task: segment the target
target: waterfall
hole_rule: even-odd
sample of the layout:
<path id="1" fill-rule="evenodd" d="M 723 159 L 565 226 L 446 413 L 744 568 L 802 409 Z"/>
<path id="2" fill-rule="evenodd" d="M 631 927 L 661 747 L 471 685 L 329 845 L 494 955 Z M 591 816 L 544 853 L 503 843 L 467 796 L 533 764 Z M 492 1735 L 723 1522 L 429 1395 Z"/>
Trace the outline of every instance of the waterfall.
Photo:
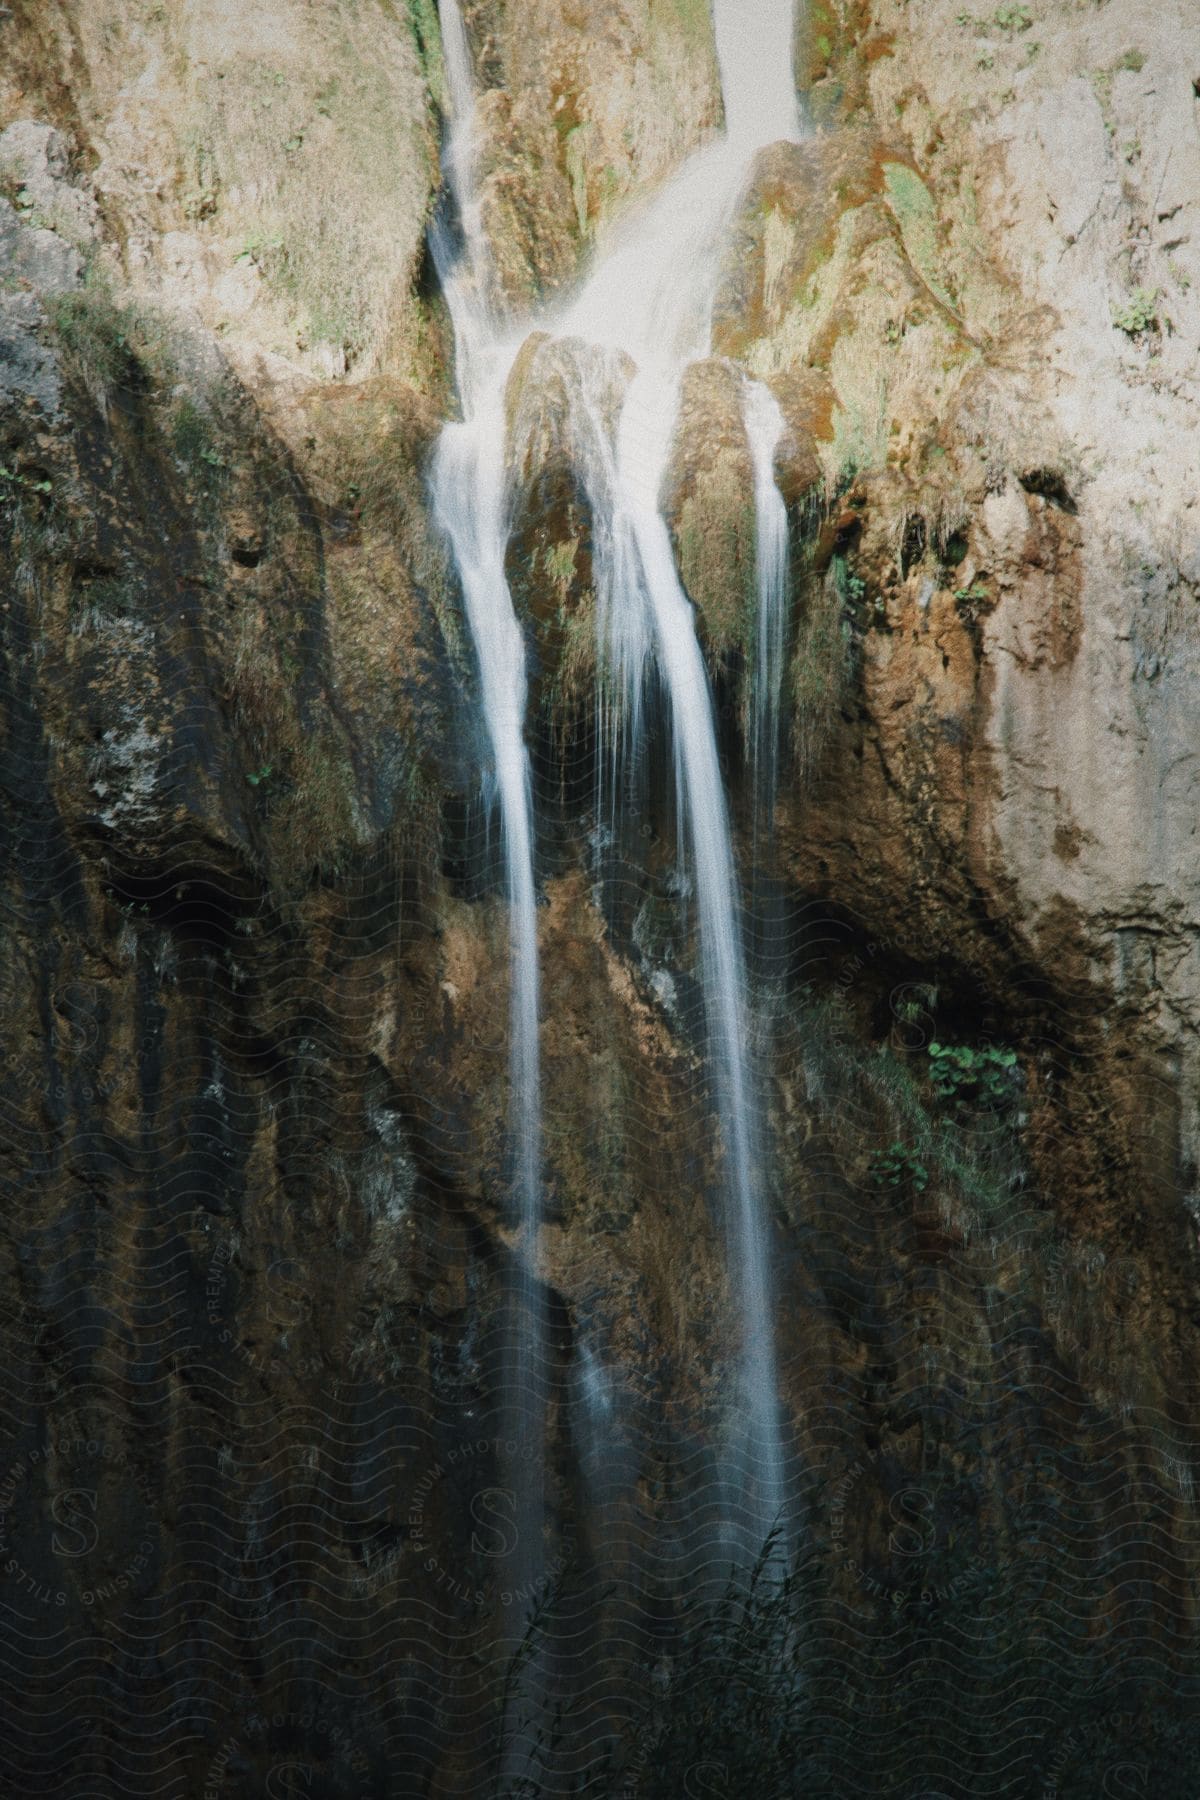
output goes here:
<path id="1" fill-rule="evenodd" d="M 744 392 L 744 419 L 754 467 L 757 562 L 756 571 L 757 618 L 750 725 L 753 782 L 757 813 L 770 831 L 777 788 L 780 711 L 788 606 L 788 529 L 786 509 L 774 477 L 775 456 L 786 429 L 778 403 L 765 384 L 747 379 Z"/>
<path id="2" fill-rule="evenodd" d="M 730 230 L 760 148 L 800 132 L 792 72 L 793 0 L 714 0 L 714 22 L 726 120 L 724 136 L 696 151 L 655 196 L 619 228 L 576 296 L 537 323 L 575 370 L 570 395 L 574 451 L 592 509 L 599 645 L 613 686 L 612 735 L 636 750 L 646 675 L 655 668 L 670 706 L 680 827 L 694 879 L 705 1012 L 724 1160 L 726 1230 L 732 1292 L 740 1327 L 738 1392 L 730 1399 L 721 1498 L 730 1540 L 753 1553 L 782 1513 L 784 1486 L 759 1099 L 751 1071 L 748 1000 L 739 888 L 720 764 L 713 704 L 691 603 L 678 576 L 661 501 L 688 364 L 711 355 L 712 319 Z M 503 570 L 507 527 L 505 391 L 519 345 L 497 316 L 474 176 L 471 68 L 457 0 L 440 0 L 453 121 L 445 164 L 466 244 L 456 256 L 444 222 L 434 234 L 434 252 L 455 327 L 462 422 L 445 427 L 433 469 L 436 510 L 454 554 L 479 665 L 481 695 L 504 831 L 511 917 L 513 1122 L 529 1300 L 536 1319 L 540 1114 L 537 1044 L 537 954 L 529 768 L 523 737 L 526 684 L 523 643 Z M 786 523 L 772 471 L 782 421 L 767 389 L 747 384 L 746 423 L 755 460 L 761 614 L 755 666 L 755 746 L 761 763 L 777 736 L 784 626 Z M 535 1378 L 525 1407 L 540 1452 L 542 1403 Z M 541 1337 L 526 1347 L 522 1378 L 536 1377 L 545 1351 Z M 622 395 L 614 430 L 611 398 Z"/>
<path id="3" fill-rule="evenodd" d="M 704 996 L 726 1163 L 727 1233 L 733 1287 L 742 1328 L 740 1392 L 736 1398 L 724 1498 L 732 1539 L 754 1549 L 783 1513 L 784 1487 L 759 1105 L 750 1072 L 746 983 L 736 876 L 711 697 L 690 603 L 680 583 L 661 500 L 687 365 L 711 353 L 712 316 L 729 232 L 759 148 L 800 133 L 792 73 L 793 0 L 715 0 L 714 18 L 726 116 L 725 137 L 697 152 L 623 231 L 554 327 L 561 336 L 604 348 L 633 365 L 610 457 L 586 457 L 603 439 L 592 423 L 600 407 L 592 400 L 580 441 L 596 524 L 600 630 L 635 735 L 645 666 L 653 656 L 669 698 L 674 735 L 676 784 L 695 880 Z M 783 423 L 768 392 L 755 384 L 747 399 L 747 422 L 756 461 L 761 590 L 771 607 L 756 679 L 769 723 L 777 720 L 786 587 L 786 518 L 773 479 L 773 457 Z"/>
<path id="4" fill-rule="evenodd" d="M 537 1579 L 537 1553 L 542 1537 L 542 1461 L 548 1349 L 537 1253 L 541 1215 L 541 1109 L 538 1029 L 539 981 L 531 780 L 524 731 L 527 690 L 524 641 L 503 567 L 509 527 L 506 464 L 505 387 L 517 346 L 506 333 L 493 293 L 492 272 L 475 179 L 475 109 L 470 57 L 457 0 L 439 0 L 452 123 L 443 165 L 462 231 L 462 246 L 455 244 L 450 220 L 440 214 L 430 231 L 431 250 L 455 329 L 457 386 L 463 419 L 444 426 L 432 466 L 434 513 L 450 544 L 478 666 L 481 703 L 491 762 L 488 783 L 500 805 L 507 890 L 510 952 L 510 1113 L 518 1270 L 509 1322 L 501 1401 L 506 1437 L 520 1446 L 505 1477 L 513 1482 L 523 1556 L 534 1558 L 518 1587 Z"/>

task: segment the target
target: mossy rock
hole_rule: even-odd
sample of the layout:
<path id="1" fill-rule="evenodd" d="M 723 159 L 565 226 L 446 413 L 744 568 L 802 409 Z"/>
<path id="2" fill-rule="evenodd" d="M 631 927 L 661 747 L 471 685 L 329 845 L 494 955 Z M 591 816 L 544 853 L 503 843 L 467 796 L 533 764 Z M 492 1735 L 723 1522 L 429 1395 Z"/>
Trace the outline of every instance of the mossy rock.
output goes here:
<path id="1" fill-rule="evenodd" d="M 699 629 L 709 660 L 722 661 L 743 650 L 753 621 L 756 587 L 756 535 L 753 464 L 744 423 L 742 378 L 730 364 L 716 360 L 691 366 L 684 379 L 675 445 L 665 485 L 664 501 L 682 581 L 699 614 Z"/>

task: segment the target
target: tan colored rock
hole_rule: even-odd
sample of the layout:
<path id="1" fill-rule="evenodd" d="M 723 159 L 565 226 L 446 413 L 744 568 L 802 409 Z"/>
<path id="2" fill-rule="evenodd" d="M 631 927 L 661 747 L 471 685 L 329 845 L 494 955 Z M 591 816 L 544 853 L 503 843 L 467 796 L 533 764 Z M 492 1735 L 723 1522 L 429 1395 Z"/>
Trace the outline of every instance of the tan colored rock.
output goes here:
<path id="1" fill-rule="evenodd" d="M 71 137 L 119 250 L 109 271 L 171 307 L 196 315 L 238 352 L 270 352 L 323 379 L 368 372 L 389 354 L 420 380 L 421 311 L 413 292 L 437 161 L 432 110 L 414 37 L 400 13 L 345 5 L 315 10 L 298 0 L 206 1 L 133 8 L 103 0 L 83 10 L 56 1 L 22 8 L 5 35 L 18 37 L 13 67 L 27 86 L 0 94 L 0 120 L 30 118 L 36 93 L 45 118 Z"/>

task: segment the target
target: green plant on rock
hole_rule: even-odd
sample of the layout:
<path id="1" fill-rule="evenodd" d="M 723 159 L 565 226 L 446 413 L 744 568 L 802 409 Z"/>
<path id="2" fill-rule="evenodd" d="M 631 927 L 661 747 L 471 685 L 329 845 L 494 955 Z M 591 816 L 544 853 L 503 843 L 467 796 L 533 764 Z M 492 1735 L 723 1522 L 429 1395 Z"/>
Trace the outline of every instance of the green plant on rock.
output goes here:
<path id="1" fill-rule="evenodd" d="M 46 298 L 44 303 L 51 327 L 64 356 L 77 368 L 89 386 L 104 388 L 129 382 L 134 374 L 137 316 L 132 309 L 118 304 L 104 287 L 97 285 Z"/>
<path id="2" fill-rule="evenodd" d="M 1157 323 L 1157 304 L 1160 290 L 1141 287 L 1133 290 L 1124 306 L 1112 308 L 1113 326 L 1132 337 L 1138 335 Z"/>
<path id="3" fill-rule="evenodd" d="M 999 7 L 994 15 L 993 22 L 1001 30 L 1011 35 L 1029 30 L 1032 26 L 1033 19 L 1028 7 L 1023 4 L 1006 4 Z"/>
<path id="4" fill-rule="evenodd" d="M 934 1090 L 941 1098 L 952 1100 L 958 1109 L 972 1106 L 1003 1107 L 1015 1098 L 1019 1082 L 1016 1052 L 1005 1047 L 988 1045 L 979 1047 L 944 1045 L 934 1040 L 929 1046 L 930 1072 Z"/>
<path id="5" fill-rule="evenodd" d="M 806 1003 L 805 1069 L 810 1088 L 830 1117 L 837 1116 L 839 1134 L 856 1140 L 866 1158 L 881 1143 L 878 1185 L 882 1191 L 894 1186 L 882 1159 L 897 1156 L 897 1145 L 925 1170 L 959 1229 L 985 1228 L 1012 1215 L 1023 1176 L 1021 1142 L 1002 1114 L 1004 1130 L 982 1131 L 963 1129 L 972 1119 L 967 1111 L 947 1110 L 931 1091 L 925 1060 L 906 1049 L 903 1031 L 894 1043 L 872 1046 L 855 1041 L 855 1027 L 837 996 Z M 870 1131 L 861 1137 L 850 1122 L 864 1099 L 870 1108 L 861 1121 Z M 925 1006 L 934 1005 L 925 987 Z"/>
<path id="6" fill-rule="evenodd" d="M 256 232 L 246 239 L 241 249 L 235 258 L 235 262 L 251 261 L 266 273 L 270 272 L 275 260 L 286 250 L 282 234 L 274 233 Z"/>
<path id="7" fill-rule="evenodd" d="M 215 424 L 209 413 L 186 396 L 175 409 L 171 421 L 171 438 L 175 455 L 183 468 L 211 487 L 228 467 L 227 459 L 216 447 L 213 441 Z"/>
<path id="8" fill-rule="evenodd" d="M 50 480 L 29 475 L 0 463 L 0 493 L 5 487 L 46 496 L 52 492 L 52 484 Z"/>
<path id="9" fill-rule="evenodd" d="M 912 1147 L 900 1141 L 895 1141 L 887 1148 L 873 1152 L 870 1161 L 870 1174 L 873 1185 L 897 1190 L 908 1187 L 921 1191 L 927 1187 L 929 1179 L 928 1170 Z"/>

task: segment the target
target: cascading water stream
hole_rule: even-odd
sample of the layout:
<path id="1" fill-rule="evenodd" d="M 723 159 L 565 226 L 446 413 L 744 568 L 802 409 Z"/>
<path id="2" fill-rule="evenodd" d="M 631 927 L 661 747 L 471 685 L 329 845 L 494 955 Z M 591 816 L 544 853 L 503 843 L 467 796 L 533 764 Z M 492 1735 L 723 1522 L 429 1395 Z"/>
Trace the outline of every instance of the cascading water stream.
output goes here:
<path id="1" fill-rule="evenodd" d="M 751 1074 L 748 1007 L 739 894 L 709 686 L 692 607 L 679 580 L 661 500 L 688 365 L 711 354 L 712 320 L 729 232 L 759 149 L 800 132 L 792 72 L 793 0 L 714 0 L 714 21 L 726 116 L 725 135 L 694 154 L 650 203 L 619 232 L 575 299 L 540 324 L 575 361 L 570 403 L 580 473 L 592 505 L 599 628 L 624 742 L 637 745 L 646 672 L 656 666 L 670 704 L 681 827 L 694 874 L 703 991 L 724 1154 L 731 1284 L 740 1320 L 740 1390 L 730 1407 L 722 1504 L 738 1548 L 753 1553 L 782 1515 L 784 1485 L 758 1096 Z M 526 688 L 524 647 L 503 568 L 508 528 L 506 390 L 520 340 L 506 335 L 489 297 L 492 283 L 473 170 L 474 101 L 469 57 L 457 0 L 439 0 L 453 120 L 445 167 L 466 243 L 457 255 L 444 222 L 432 245 L 456 332 L 462 422 L 445 427 L 433 470 L 436 511 L 453 550 L 479 665 L 482 700 L 503 824 L 511 917 L 513 1118 L 527 1293 L 535 1328 L 513 1377 L 521 1391 L 531 1479 L 540 1478 L 544 1341 L 536 1284 L 540 1173 L 537 946 L 529 770 L 523 735 Z M 786 520 L 772 479 L 779 413 L 766 389 L 747 383 L 746 415 L 755 465 L 764 617 L 756 666 L 756 754 L 774 742 L 778 717 L 786 566 Z M 613 393 L 621 395 L 615 432 L 611 426 Z"/>
<path id="2" fill-rule="evenodd" d="M 509 528 L 504 393 L 516 346 L 505 334 L 492 297 L 492 274 L 475 183 L 474 95 L 469 52 L 457 0 L 440 0 L 439 12 L 452 120 L 444 167 L 462 231 L 462 247 L 454 243 L 449 220 L 439 216 L 431 232 L 432 253 L 454 326 L 461 419 L 442 431 L 432 470 L 434 511 L 452 549 L 478 665 L 482 707 L 502 825 L 510 936 L 510 1125 L 519 1267 L 501 1401 L 506 1439 L 519 1445 L 509 1473 L 515 1485 L 525 1587 L 537 1578 L 537 1548 L 541 1543 L 546 1324 L 538 1272 L 538 1240 L 541 1221 L 541 1123 L 537 917 L 530 771 L 524 733 L 527 687 L 524 642 L 503 567 Z"/>
<path id="3" fill-rule="evenodd" d="M 733 1512 L 733 1488 L 740 1487 L 741 1545 L 754 1551 L 783 1515 L 784 1485 L 758 1100 L 750 1074 L 746 983 L 736 876 L 709 686 L 691 607 L 678 577 L 661 502 L 686 367 L 711 352 L 712 318 L 728 234 L 758 149 L 800 132 L 792 74 L 793 0 L 715 0 L 714 19 L 726 114 L 726 137 L 695 154 L 620 237 L 556 325 L 561 335 L 604 347 L 635 365 L 620 414 L 612 460 L 586 480 L 595 513 L 612 508 L 599 530 L 600 630 L 635 733 L 645 665 L 653 653 L 669 698 L 674 731 L 677 788 L 695 876 L 703 984 L 725 1152 L 733 1284 L 742 1325 L 740 1415 L 744 1424 L 726 1483 L 725 1510 Z M 773 457 L 782 421 L 767 390 L 753 387 L 746 405 L 757 474 L 756 507 L 766 559 L 761 576 L 773 614 L 766 624 L 765 705 L 777 714 L 785 586 L 780 574 L 777 533 L 783 506 L 774 488 Z M 584 446 L 602 441 L 594 428 L 579 435 Z M 586 410 L 593 421 L 601 409 L 596 396 Z M 778 507 L 765 496 L 768 479 Z"/>
<path id="4" fill-rule="evenodd" d="M 788 524 L 785 504 L 775 479 L 775 458 L 786 428 L 779 404 L 765 384 L 746 379 L 743 410 L 755 477 L 757 627 L 754 662 L 750 730 L 754 796 L 758 817 L 770 831 L 777 789 L 780 712 L 788 607 Z"/>
<path id="5" fill-rule="evenodd" d="M 758 1067 L 769 1068 L 777 989 L 777 973 L 787 957 L 786 915 L 775 862 L 775 819 L 781 732 L 781 709 L 789 607 L 789 538 L 786 506 L 775 479 L 775 459 L 786 429 L 778 402 L 766 385 L 746 378 L 743 389 L 743 416 L 753 465 L 756 530 L 756 619 L 748 736 L 753 804 L 750 915 Z"/>

